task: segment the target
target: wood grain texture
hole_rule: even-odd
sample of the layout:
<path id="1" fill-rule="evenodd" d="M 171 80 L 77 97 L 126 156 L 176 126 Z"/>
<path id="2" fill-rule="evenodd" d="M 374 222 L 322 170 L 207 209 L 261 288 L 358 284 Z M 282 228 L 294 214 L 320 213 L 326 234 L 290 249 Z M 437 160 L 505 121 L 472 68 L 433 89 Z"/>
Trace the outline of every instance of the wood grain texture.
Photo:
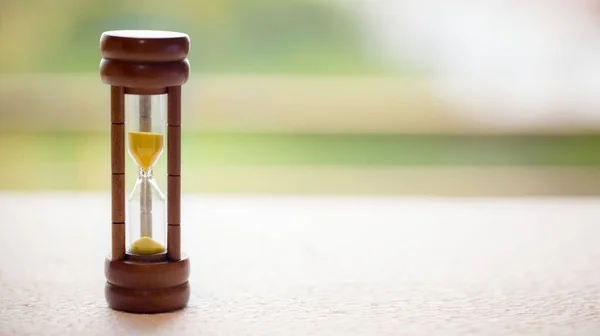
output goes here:
<path id="1" fill-rule="evenodd" d="M 168 93 L 168 118 L 167 120 L 169 125 L 177 126 L 181 124 L 181 86 L 172 86 L 167 89 Z"/>
<path id="2" fill-rule="evenodd" d="M 125 94 L 142 95 L 155 95 L 166 94 L 168 89 L 164 88 L 125 88 Z"/>
<path id="3" fill-rule="evenodd" d="M 124 95 L 124 88 L 117 86 L 111 86 L 111 94 L 110 98 L 111 106 L 111 123 L 124 123 L 125 121 Z"/>
<path id="4" fill-rule="evenodd" d="M 125 250 L 126 226 L 124 222 L 113 222 L 111 225 L 111 253 L 110 258 L 115 261 L 119 260 L 123 260 L 125 257 Z"/>
<path id="5" fill-rule="evenodd" d="M 167 142 L 168 154 L 167 171 L 168 175 L 167 179 L 167 221 L 168 225 L 167 240 L 167 255 L 169 260 L 179 260 L 181 256 L 181 230 L 180 226 L 181 220 L 181 129 L 181 86 L 168 87 L 168 97 L 167 108 L 168 114 L 167 118 L 168 126 Z"/>
<path id="6" fill-rule="evenodd" d="M 168 175 L 167 178 L 167 224 L 181 224 L 181 177 L 179 176 Z"/>
<path id="7" fill-rule="evenodd" d="M 181 175 L 181 127 L 177 126 L 169 125 L 167 135 L 167 174 L 172 175 Z"/>
<path id="8" fill-rule="evenodd" d="M 125 180 L 125 174 L 112 174 L 111 179 L 111 204 L 112 222 L 121 223 L 125 223 L 126 210 L 125 199 L 125 189 L 126 185 Z"/>
<path id="9" fill-rule="evenodd" d="M 140 262 L 128 260 L 124 260 L 114 261 L 108 258 L 105 261 L 105 275 L 108 282 L 117 287 L 140 290 L 162 289 L 177 286 L 187 282 L 189 277 L 190 269 L 189 259 L 185 256 L 176 261 L 152 262 Z"/>
<path id="10" fill-rule="evenodd" d="M 111 168 L 111 216 L 112 220 L 111 231 L 111 256 L 112 260 L 123 260 L 125 256 L 125 240 L 126 236 L 125 229 L 125 140 L 124 122 L 125 120 L 124 99 L 124 88 L 119 86 L 111 86 Z"/>
<path id="11" fill-rule="evenodd" d="M 167 261 L 167 256 L 166 252 L 159 253 L 157 254 L 147 255 L 135 254 L 128 251 L 125 255 L 125 260 L 129 261 L 142 262 L 163 262 Z"/>
<path id="12" fill-rule="evenodd" d="M 130 313 L 146 314 L 163 313 L 170 312 L 184 308 L 188 302 L 190 295 L 190 287 L 188 282 L 178 286 L 160 289 L 148 290 L 135 290 L 117 287 L 107 283 L 105 289 L 105 295 L 110 307 L 116 310 L 122 311 Z"/>
<path id="13" fill-rule="evenodd" d="M 111 126 L 111 172 L 114 174 L 125 174 L 125 128 L 124 124 L 117 124 L 113 123 Z"/>
<path id="14" fill-rule="evenodd" d="M 515 336 L 548 335 L 590 336 L 600 335 L 600 243 L 600 198 L 539 198 L 331 197 L 276 197 L 184 195 L 182 220 L 185 224 L 184 245 L 192 263 L 189 281 L 192 291 L 187 308 L 173 313 L 149 316 L 122 313 L 109 309 L 104 298 L 103 263 L 110 244 L 106 222 L 111 206 L 106 193 L 24 193 L 0 192 L 2 219 L 0 223 L 0 243 L 7 258 L 0 258 L 0 330 L 2 335 L 211 335 L 338 336 L 438 335 Z M 77 250 L 77 258 L 65 258 Z"/>
<path id="15" fill-rule="evenodd" d="M 125 253 L 125 173 L 125 150 L 124 111 L 124 88 L 112 86 L 111 89 L 111 170 L 111 216 L 112 220 L 111 231 L 111 258 L 114 260 L 120 260 L 124 259 Z"/>
<path id="16" fill-rule="evenodd" d="M 148 89 L 182 85 L 187 82 L 190 70 L 190 66 L 188 60 L 164 63 L 135 63 L 131 62 L 102 59 L 100 66 L 100 75 L 103 82 L 108 85 L 138 88 L 146 88 Z"/>
<path id="17" fill-rule="evenodd" d="M 187 56 L 190 48 L 190 39 L 188 35 L 184 33 L 164 31 L 107 31 L 102 34 L 100 40 L 100 50 L 103 58 L 127 61 L 148 62 L 167 62 L 184 60 Z"/>
<path id="18" fill-rule="evenodd" d="M 167 258 L 170 260 L 180 260 L 181 256 L 181 226 L 178 224 L 169 224 L 167 227 Z"/>

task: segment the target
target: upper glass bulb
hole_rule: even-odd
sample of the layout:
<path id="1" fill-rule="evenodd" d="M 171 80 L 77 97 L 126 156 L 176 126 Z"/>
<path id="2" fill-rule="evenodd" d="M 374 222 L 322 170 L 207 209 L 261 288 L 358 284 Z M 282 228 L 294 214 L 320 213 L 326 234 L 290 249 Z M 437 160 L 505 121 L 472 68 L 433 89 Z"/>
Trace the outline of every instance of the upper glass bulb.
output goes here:
<path id="1" fill-rule="evenodd" d="M 162 106 L 164 103 L 164 95 L 126 95 L 127 112 L 128 148 L 129 154 L 140 168 L 147 169 L 152 168 L 163 152 L 164 144 L 164 140 L 165 120 Z"/>

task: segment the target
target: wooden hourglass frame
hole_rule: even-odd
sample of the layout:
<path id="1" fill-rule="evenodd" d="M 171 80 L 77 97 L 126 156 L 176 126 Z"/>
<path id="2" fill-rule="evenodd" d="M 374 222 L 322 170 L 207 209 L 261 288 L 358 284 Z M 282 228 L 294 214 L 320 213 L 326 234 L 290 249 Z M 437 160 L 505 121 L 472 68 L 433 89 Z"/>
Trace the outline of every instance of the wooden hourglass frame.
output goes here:
<path id="1" fill-rule="evenodd" d="M 190 70 L 187 56 L 190 46 L 189 35 L 175 32 L 138 30 L 134 31 L 105 31 L 100 38 L 100 49 L 103 57 L 100 64 L 101 81 L 111 86 L 111 110 L 112 234 L 112 250 L 105 262 L 106 287 L 105 294 L 109 306 L 114 309 L 134 313 L 158 313 L 176 310 L 186 306 L 190 295 L 189 279 L 190 261 L 181 251 L 180 209 L 181 191 L 181 86 L 187 82 Z M 139 97 L 139 113 L 141 121 L 150 110 L 148 104 L 154 96 L 166 96 L 167 179 L 166 222 L 152 225 L 166 225 L 166 251 L 158 253 L 138 254 L 126 249 L 126 227 L 133 224 L 126 221 L 125 160 L 126 97 Z"/>

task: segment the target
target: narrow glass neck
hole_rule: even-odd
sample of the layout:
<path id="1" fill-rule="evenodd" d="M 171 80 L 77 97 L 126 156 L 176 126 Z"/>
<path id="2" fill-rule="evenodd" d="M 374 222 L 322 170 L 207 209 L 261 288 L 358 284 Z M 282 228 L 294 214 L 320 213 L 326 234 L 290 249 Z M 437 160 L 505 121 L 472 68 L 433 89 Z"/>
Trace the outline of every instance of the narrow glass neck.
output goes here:
<path id="1" fill-rule="evenodd" d="M 153 174 L 152 168 L 139 168 L 139 177 L 150 178 L 152 178 Z"/>

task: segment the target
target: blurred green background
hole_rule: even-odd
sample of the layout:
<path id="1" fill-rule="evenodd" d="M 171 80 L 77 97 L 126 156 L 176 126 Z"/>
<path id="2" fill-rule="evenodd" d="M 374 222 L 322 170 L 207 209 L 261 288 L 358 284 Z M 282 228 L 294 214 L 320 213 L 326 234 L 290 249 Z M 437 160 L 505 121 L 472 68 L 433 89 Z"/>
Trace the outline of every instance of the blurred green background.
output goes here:
<path id="1" fill-rule="evenodd" d="M 180 31 L 190 34 L 192 76 L 183 89 L 183 188 L 184 192 L 227 193 L 421 195 L 499 196 L 514 195 L 600 195 L 600 134 L 595 112 L 600 110 L 599 104 L 575 93 L 593 89 L 595 63 L 579 63 L 591 71 L 573 70 L 544 57 L 549 51 L 538 45 L 508 43 L 488 35 L 509 25 L 504 21 L 498 28 L 473 25 L 456 32 L 444 27 L 474 15 L 432 0 L 427 8 L 417 1 L 399 0 L 395 7 L 385 1 L 284 0 L 144 1 L 4 0 L 0 4 L 0 35 L 3 41 L 0 56 L 0 190 L 109 190 L 109 90 L 98 78 L 99 40 L 102 31 L 120 29 L 151 29 Z M 559 43 L 557 48 L 573 59 L 590 53 L 589 49 Z M 592 21 L 600 19 L 574 1 L 570 8 Z M 501 20 L 507 13 L 494 13 L 492 5 L 473 6 Z M 525 61 L 531 58 L 537 63 L 551 64 L 536 73 Z M 537 41 L 555 32 L 550 29 L 530 38 Z M 548 4 L 545 8 L 549 13 L 565 10 Z M 569 32 L 584 39 L 586 30 Z M 525 87 L 520 84 L 534 77 L 537 81 Z M 157 172 L 164 172 L 164 155 Z M 582 20 L 573 14 L 573 22 Z"/>

